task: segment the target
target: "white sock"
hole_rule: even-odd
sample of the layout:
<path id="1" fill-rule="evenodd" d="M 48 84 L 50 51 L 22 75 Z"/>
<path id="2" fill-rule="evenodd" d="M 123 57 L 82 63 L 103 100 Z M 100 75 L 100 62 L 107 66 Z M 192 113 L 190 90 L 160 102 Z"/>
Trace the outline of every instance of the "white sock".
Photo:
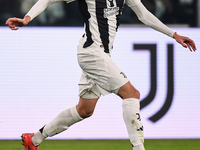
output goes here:
<path id="1" fill-rule="evenodd" d="M 39 146 L 40 144 L 46 137 L 43 135 L 42 134 L 40 131 L 36 131 L 38 132 L 34 133 L 34 136 L 32 137 L 32 141 L 35 146 Z"/>
<path id="2" fill-rule="evenodd" d="M 127 129 L 129 135 L 130 141 L 132 145 L 134 150 L 144 150 L 144 146 L 143 145 L 144 141 L 143 132 L 143 127 L 140 116 L 140 104 L 139 99 L 133 98 L 123 99 L 123 116 Z"/>
<path id="3" fill-rule="evenodd" d="M 140 145 L 133 147 L 133 150 L 145 150 L 143 143 L 142 145 Z"/>
<path id="4" fill-rule="evenodd" d="M 70 126 L 77 122 L 81 121 L 84 118 L 81 118 L 76 109 L 76 106 L 74 106 L 72 107 L 67 109 L 63 111 L 56 117 L 42 128 L 40 131 L 36 132 L 32 138 L 32 141 L 35 146 L 38 146 L 45 138 L 53 136 L 68 129 Z"/>

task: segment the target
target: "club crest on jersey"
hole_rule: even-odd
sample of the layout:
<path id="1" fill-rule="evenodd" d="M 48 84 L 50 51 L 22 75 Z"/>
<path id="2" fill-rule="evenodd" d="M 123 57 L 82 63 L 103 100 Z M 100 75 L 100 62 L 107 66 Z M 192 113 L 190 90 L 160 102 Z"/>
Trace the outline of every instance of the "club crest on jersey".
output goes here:
<path id="1" fill-rule="evenodd" d="M 104 18 L 108 18 L 110 16 L 114 16 L 119 15 L 119 7 L 116 7 L 116 3 L 115 5 L 114 0 L 107 0 L 107 8 L 104 8 Z"/>
<path id="2" fill-rule="evenodd" d="M 109 8 L 104 8 L 104 18 L 108 18 L 109 16 L 118 15 L 119 15 L 119 7 L 113 7 Z"/>

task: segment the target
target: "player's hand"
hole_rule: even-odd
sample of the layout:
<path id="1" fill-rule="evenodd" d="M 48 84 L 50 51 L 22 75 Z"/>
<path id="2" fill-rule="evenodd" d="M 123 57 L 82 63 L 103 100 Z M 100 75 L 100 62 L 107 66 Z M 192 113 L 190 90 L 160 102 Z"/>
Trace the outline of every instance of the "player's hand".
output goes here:
<path id="1" fill-rule="evenodd" d="M 174 37 L 174 39 L 184 47 L 186 48 L 190 48 L 189 49 L 191 52 L 193 51 L 196 51 L 197 49 L 196 50 L 196 46 L 194 42 L 194 41 L 187 37 L 178 35 L 176 32 L 173 37 Z"/>
<path id="2" fill-rule="evenodd" d="M 30 22 L 31 18 L 28 16 L 27 15 L 24 19 L 16 18 L 9 18 L 6 22 L 5 24 L 8 25 L 11 30 L 18 30 L 19 28 L 17 27 L 22 27 L 26 25 Z"/>

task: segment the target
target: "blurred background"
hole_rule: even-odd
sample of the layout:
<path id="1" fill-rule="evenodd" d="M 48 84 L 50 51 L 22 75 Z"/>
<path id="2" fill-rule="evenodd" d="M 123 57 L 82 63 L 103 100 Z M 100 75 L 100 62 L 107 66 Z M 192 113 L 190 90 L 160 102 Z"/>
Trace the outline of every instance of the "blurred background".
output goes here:
<path id="1" fill-rule="evenodd" d="M 173 25 L 174 24 L 181 26 L 192 27 L 200 27 L 200 10 L 198 9 L 200 6 L 200 1 L 196 0 L 141 0 L 146 7 L 151 12 L 157 17 L 164 23 Z M 31 22 L 28 26 L 83 26 L 83 20 L 79 11 L 77 1 L 67 4 L 66 2 L 62 2 L 51 5 L 40 15 Z M 24 16 L 37 0 L 0 0 L 0 26 L 4 26 L 6 21 L 10 17 L 18 17 L 23 18 Z M 131 24 L 135 24 L 140 25 L 141 23 L 137 18 L 133 11 L 127 6 L 125 5 L 122 16 L 121 20 L 121 24 L 127 25 Z"/>

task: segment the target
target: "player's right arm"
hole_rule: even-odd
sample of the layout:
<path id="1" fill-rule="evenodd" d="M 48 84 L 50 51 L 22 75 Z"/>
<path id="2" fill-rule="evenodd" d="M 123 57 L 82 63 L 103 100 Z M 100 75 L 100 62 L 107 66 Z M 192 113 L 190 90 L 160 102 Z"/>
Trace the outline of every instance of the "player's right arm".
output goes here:
<path id="1" fill-rule="evenodd" d="M 28 24 L 31 20 L 30 16 L 26 16 L 22 19 L 18 18 L 10 18 L 6 21 L 6 25 L 8 25 L 11 30 L 18 30 L 18 27 L 22 27 Z"/>
<path id="2" fill-rule="evenodd" d="M 45 10 L 48 6 L 49 5 L 56 2 L 60 1 L 64 1 L 62 0 L 38 0 L 37 2 L 29 11 L 25 16 L 23 19 L 17 18 L 10 18 L 6 21 L 6 25 L 8 25 L 11 30 L 18 30 L 18 27 L 22 27 L 26 25 L 37 16 Z"/>

